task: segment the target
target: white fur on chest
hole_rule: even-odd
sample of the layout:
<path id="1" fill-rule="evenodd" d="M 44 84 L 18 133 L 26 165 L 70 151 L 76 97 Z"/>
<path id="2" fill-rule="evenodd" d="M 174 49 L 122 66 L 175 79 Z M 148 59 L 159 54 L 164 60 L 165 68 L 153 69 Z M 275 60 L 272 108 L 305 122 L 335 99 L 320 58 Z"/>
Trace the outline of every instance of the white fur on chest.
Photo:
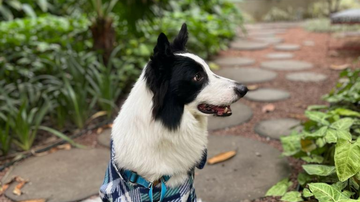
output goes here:
<path id="1" fill-rule="evenodd" d="M 168 183 L 175 186 L 187 177 L 187 172 L 191 169 L 200 161 L 207 144 L 207 117 L 203 116 L 195 117 L 188 107 L 185 107 L 181 122 L 180 128 L 175 131 L 170 131 L 164 127 L 160 121 L 154 121 L 152 114 L 152 93 L 147 88 L 143 76 L 141 76 L 129 95 L 113 125 L 112 136 L 116 162 L 119 167 L 134 171 L 148 180 L 153 181 L 157 180 L 164 175 L 169 175 L 173 176 Z"/>

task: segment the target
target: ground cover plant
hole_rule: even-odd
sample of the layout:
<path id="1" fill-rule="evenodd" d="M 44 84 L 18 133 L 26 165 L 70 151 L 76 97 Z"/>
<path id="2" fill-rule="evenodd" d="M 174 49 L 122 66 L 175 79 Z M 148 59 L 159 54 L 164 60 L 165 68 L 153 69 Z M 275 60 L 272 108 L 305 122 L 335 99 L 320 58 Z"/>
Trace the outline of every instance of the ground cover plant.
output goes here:
<path id="1" fill-rule="evenodd" d="M 235 36 L 235 26 L 239 26 L 242 22 L 241 14 L 232 3 L 216 0 L 195 2 L 190 0 L 182 1 L 169 0 L 165 1 L 153 1 L 133 0 L 126 3 L 116 0 L 41 0 L 37 1 L 21 0 L 0 1 L 0 78 L 0 154 L 31 149 L 32 145 L 38 141 L 38 132 L 50 133 L 72 142 L 68 137 L 71 132 L 85 127 L 89 124 L 89 120 L 102 116 L 110 120 L 117 110 L 119 102 L 140 73 L 152 52 L 157 36 L 161 31 L 169 33 L 169 37 L 173 37 L 178 31 L 178 26 L 187 21 L 192 37 L 188 48 L 206 58 L 227 47 L 227 43 Z"/>
<path id="2" fill-rule="evenodd" d="M 304 199 L 314 198 L 321 202 L 343 202 L 358 201 L 360 196 L 360 109 L 359 105 L 360 81 L 360 69 L 356 70 L 345 70 L 340 75 L 341 78 L 334 89 L 323 98 L 329 102 L 329 106 L 309 106 L 305 113 L 309 120 L 303 124 L 304 128 L 302 132 L 294 132 L 289 136 L 282 137 L 281 142 L 284 150 L 283 155 L 302 159 L 306 163 L 302 165 L 303 171 L 298 175 L 299 191 L 286 192 L 292 184 L 287 178 L 272 187 L 266 194 L 270 196 L 282 196 L 281 201 L 304 201 Z"/>

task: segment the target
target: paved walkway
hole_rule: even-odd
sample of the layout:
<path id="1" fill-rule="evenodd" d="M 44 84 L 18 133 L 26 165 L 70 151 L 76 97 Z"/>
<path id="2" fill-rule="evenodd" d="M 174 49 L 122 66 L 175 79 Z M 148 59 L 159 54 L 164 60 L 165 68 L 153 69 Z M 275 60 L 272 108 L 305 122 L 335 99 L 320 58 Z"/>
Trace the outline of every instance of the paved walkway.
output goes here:
<path id="1" fill-rule="evenodd" d="M 299 82 L 326 82 L 327 76 L 313 72 L 314 65 L 306 61 L 292 59 L 297 52 L 302 49 L 302 45 L 310 46 L 317 45 L 305 40 L 303 44 L 286 44 L 278 34 L 285 32 L 297 24 L 280 23 L 276 24 L 262 24 L 249 26 L 249 37 L 240 36 L 230 46 L 232 50 L 241 51 L 260 51 L 264 49 L 270 49 L 274 51 L 263 55 L 264 60 L 259 67 L 255 67 L 255 59 L 242 57 L 226 56 L 219 57 L 214 60 L 222 68 L 215 73 L 248 84 L 255 85 L 254 90 L 249 92 L 245 98 L 250 104 L 246 105 L 242 100 L 232 106 L 233 115 L 225 118 L 219 118 L 211 117 L 209 121 L 209 157 L 230 150 L 237 150 L 237 155 L 231 159 L 222 163 L 214 165 L 207 165 L 202 171 L 196 171 L 196 185 L 199 197 L 206 202 L 216 202 L 223 201 L 232 202 L 244 200 L 252 200 L 264 196 L 265 192 L 276 182 L 289 175 L 289 168 L 287 160 L 281 157 L 279 151 L 270 145 L 253 139 L 242 137 L 238 134 L 222 136 L 212 134 L 214 132 L 225 131 L 234 126 L 242 125 L 253 118 L 251 103 L 275 103 L 281 101 L 285 101 L 291 97 L 292 93 L 280 88 L 271 87 L 263 88 L 255 87 L 262 82 L 273 82 L 280 72 L 286 72 L 286 78 L 295 85 Z M 23 195 L 19 196 L 14 195 L 11 188 L 6 192 L 6 196 L 16 201 L 38 198 L 44 198 L 51 202 L 60 201 L 76 201 L 88 198 L 97 194 L 97 189 L 100 185 L 104 174 L 109 153 L 108 149 L 110 137 L 110 130 L 106 129 L 98 137 L 99 143 L 105 147 L 101 149 L 93 149 L 89 150 L 73 149 L 69 151 L 61 151 L 42 157 L 29 158 L 16 166 L 8 175 L 8 179 L 16 175 L 27 178 L 30 182 L 23 187 Z M 275 140 L 284 135 L 289 135 L 292 130 L 301 130 L 300 121 L 286 117 L 281 117 L 261 121 L 253 125 L 253 130 L 260 135 Z M 88 202 L 98 200 L 92 197 Z"/>

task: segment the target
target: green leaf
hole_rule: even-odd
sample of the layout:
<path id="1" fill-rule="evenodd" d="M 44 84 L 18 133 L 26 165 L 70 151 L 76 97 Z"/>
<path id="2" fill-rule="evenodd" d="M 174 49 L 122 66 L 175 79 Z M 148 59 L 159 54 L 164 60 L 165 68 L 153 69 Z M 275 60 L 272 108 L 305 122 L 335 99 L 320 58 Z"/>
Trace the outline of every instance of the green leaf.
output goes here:
<path id="1" fill-rule="evenodd" d="M 338 202 L 343 199 L 349 199 L 338 190 L 327 184 L 323 183 L 310 183 L 309 186 L 310 191 L 313 193 L 315 198 L 318 199 L 319 202 Z"/>
<path id="2" fill-rule="evenodd" d="M 32 7 L 28 4 L 23 4 L 22 7 L 23 11 L 29 16 L 32 18 L 36 18 L 36 14 Z"/>
<path id="3" fill-rule="evenodd" d="M 48 8 L 48 4 L 47 0 L 37 0 L 37 2 L 39 6 L 43 12 L 47 12 Z"/>
<path id="4" fill-rule="evenodd" d="M 300 144 L 301 137 L 300 135 L 294 134 L 295 135 L 285 136 L 280 137 L 280 138 L 282 145 L 284 152 L 283 150 L 283 155 L 288 156 L 294 155 L 300 151 L 301 151 L 301 142 Z"/>
<path id="5" fill-rule="evenodd" d="M 342 119 L 341 119 L 333 123 L 332 123 L 330 127 L 338 130 L 349 130 L 351 126 L 354 122 L 354 120 L 350 118 L 344 118 Z"/>
<path id="6" fill-rule="evenodd" d="M 329 107 L 325 105 L 310 105 L 312 106 L 308 106 L 307 110 L 311 110 L 309 111 L 313 110 L 326 109 Z"/>
<path id="7" fill-rule="evenodd" d="M 324 138 L 324 140 L 328 143 L 336 143 L 337 141 L 337 131 L 333 129 L 328 129 Z"/>
<path id="8" fill-rule="evenodd" d="M 14 18 L 14 17 L 10 10 L 4 6 L 0 6 L 0 15 L 1 15 L 7 20 L 13 20 Z"/>
<path id="9" fill-rule="evenodd" d="M 360 117 L 360 113 L 358 112 L 343 108 L 336 108 L 338 109 L 334 110 L 335 113 L 340 115 L 343 116 L 353 116 Z"/>
<path id="10" fill-rule="evenodd" d="M 335 173 L 335 166 L 318 165 L 312 164 L 307 164 L 302 166 L 305 171 L 310 175 L 327 176 L 328 176 Z"/>
<path id="11" fill-rule="evenodd" d="M 308 163 L 322 163 L 324 159 L 322 156 L 314 155 L 310 156 L 301 157 L 301 159 Z"/>
<path id="12" fill-rule="evenodd" d="M 292 185 L 292 182 L 287 178 L 285 178 L 270 188 L 265 195 L 266 196 L 282 196 L 286 193 L 288 188 Z"/>
<path id="13" fill-rule="evenodd" d="M 334 155 L 336 171 L 340 181 L 344 181 L 358 173 L 360 170 L 360 139 L 358 139 L 355 143 L 351 143 L 347 140 L 339 139 L 335 149 L 335 155 Z"/>
<path id="14" fill-rule="evenodd" d="M 303 192 L 303 196 L 307 198 L 314 196 L 313 195 L 308 188 L 304 188 Z"/>
<path id="15" fill-rule="evenodd" d="M 85 147 L 76 143 L 70 138 L 64 134 L 54 129 L 44 126 L 39 126 L 39 129 L 49 132 L 58 137 L 68 142 L 74 146 L 81 148 L 83 148 Z"/>
<path id="16" fill-rule="evenodd" d="M 354 196 L 354 192 L 352 192 L 348 190 L 345 190 L 341 193 L 344 195 L 350 198 L 353 194 Z"/>
<path id="17" fill-rule="evenodd" d="M 305 115 L 310 119 L 317 122 L 322 124 L 323 125 L 329 125 L 329 122 L 325 120 L 326 118 L 330 117 L 330 116 L 322 112 L 314 111 L 305 111 Z"/>
<path id="18" fill-rule="evenodd" d="M 304 172 L 302 172 L 298 175 L 297 179 L 300 185 L 304 186 L 304 185 L 312 180 L 312 176 L 311 176 L 308 174 Z"/>
<path id="19" fill-rule="evenodd" d="M 291 192 L 287 192 L 281 199 L 282 201 L 291 202 L 299 202 L 303 201 L 302 196 L 301 198 L 301 193 L 296 191 L 289 191 Z"/>
<path id="20" fill-rule="evenodd" d="M 18 11 L 22 10 L 21 9 L 22 4 L 21 6 L 21 4 L 22 3 L 17 0 L 8 0 L 6 1 L 8 5 L 12 7 L 14 9 Z"/>
<path id="21" fill-rule="evenodd" d="M 325 136 L 327 129 L 328 131 L 328 126 L 324 126 L 322 127 L 316 131 L 312 133 L 305 133 L 305 135 L 303 136 L 308 137 L 314 137 L 318 138 L 316 137 L 321 137 Z"/>

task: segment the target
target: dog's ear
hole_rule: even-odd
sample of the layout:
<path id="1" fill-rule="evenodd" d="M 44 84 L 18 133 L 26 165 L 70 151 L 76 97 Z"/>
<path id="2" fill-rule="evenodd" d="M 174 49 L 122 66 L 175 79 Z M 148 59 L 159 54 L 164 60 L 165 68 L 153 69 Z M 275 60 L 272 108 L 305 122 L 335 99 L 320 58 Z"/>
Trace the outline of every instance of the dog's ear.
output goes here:
<path id="1" fill-rule="evenodd" d="M 170 44 L 167 37 L 164 33 L 161 33 L 158 38 L 157 43 L 153 51 L 154 51 L 154 57 L 161 56 L 159 57 L 164 57 L 173 55 L 172 50 L 171 52 Z"/>
<path id="2" fill-rule="evenodd" d="M 185 47 L 188 40 L 188 34 L 186 22 L 185 24 L 184 22 L 178 34 L 174 40 L 171 45 L 171 47 L 174 52 L 177 51 L 185 51 L 186 49 Z"/>

